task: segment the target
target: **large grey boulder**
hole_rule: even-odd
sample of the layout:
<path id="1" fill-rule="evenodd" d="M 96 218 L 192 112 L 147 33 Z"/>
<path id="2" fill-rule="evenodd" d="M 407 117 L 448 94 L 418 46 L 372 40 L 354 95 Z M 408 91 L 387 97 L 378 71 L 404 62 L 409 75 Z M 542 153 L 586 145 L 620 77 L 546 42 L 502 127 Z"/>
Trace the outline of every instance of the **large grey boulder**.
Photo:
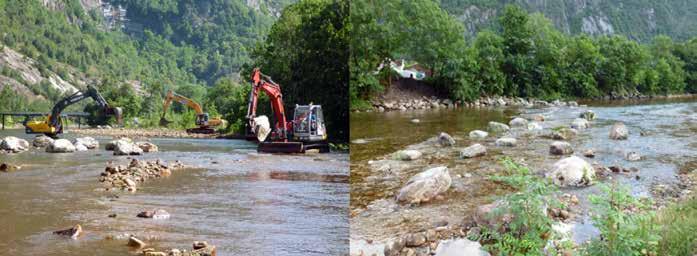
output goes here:
<path id="1" fill-rule="evenodd" d="M 129 143 L 133 143 L 133 141 L 129 138 L 127 138 L 123 137 L 125 138 L 121 138 L 114 140 L 111 141 L 106 144 L 105 147 L 106 150 L 111 151 L 115 150 L 116 144 L 117 142 L 122 141 Z"/>
<path id="2" fill-rule="evenodd" d="M 32 143 L 34 147 L 44 148 L 52 144 L 54 140 L 54 139 L 51 138 L 45 135 L 40 135 L 35 137 Z"/>
<path id="3" fill-rule="evenodd" d="M 486 155 L 487 151 L 486 147 L 480 144 L 475 144 L 461 150 L 460 153 L 460 157 L 463 158 L 472 158 Z"/>
<path id="4" fill-rule="evenodd" d="M 589 124 L 588 120 L 581 118 L 575 118 L 572 122 L 570 126 L 572 128 L 578 130 L 582 130 L 586 129 L 590 127 L 590 122 Z"/>
<path id="5" fill-rule="evenodd" d="M 53 153 L 68 153 L 75 152 L 77 149 L 69 140 L 65 139 L 55 139 L 52 144 L 47 147 L 46 148 L 46 152 Z"/>
<path id="6" fill-rule="evenodd" d="M 75 138 L 72 142 L 77 148 L 78 144 L 82 144 L 85 148 L 90 149 L 94 149 L 98 147 L 99 147 L 99 142 L 95 139 L 91 137 L 83 137 L 79 138 Z"/>
<path id="7" fill-rule="evenodd" d="M 132 142 L 125 140 L 117 140 L 114 145 L 114 155 L 140 155 L 144 152 L 143 151 L 142 149 Z"/>
<path id="8" fill-rule="evenodd" d="M 553 155 L 565 155 L 572 154 L 574 151 L 570 144 L 570 143 L 562 141 L 555 141 L 550 144 L 549 152 Z"/>
<path id="9" fill-rule="evenodd" d="M 9 137 L 6 137 L 0 141 L 0 149 L 3 150 L 14 153 L 18 153 L 29 149 L 29 144 L 26 140 L 12 136 L 7 136 Z"/>
<path id="10" fill-rule="evenodd" d="M 501 133 L 506 132 L 510 130 L 510 128 L 508 125 L 501 123 L 492 121 L 488 123 L 488 127 L 489 131 L 496 133 Z"/>
<path id="11" fill-rule="evenodd" d="M 483 139 L 487 137 L 488 135 L 488 133 L 484 131 L 478 130 L 473 130 L 475 131 L 471 131 L 469 134 L 470 139 Z"/>
<path id="12" fill-rule="evenodd" d="M 620 122 L 617 122 L 611 127 L 609 135 L 610 139 L 617 140 L 626 140 L 628 137 L 629 132 L 625 124 Z"/>
<path id="13" fill-rule="evenodd" d="M 528 123 L 529 122 L 525 119 L 520 117 L 517 117 L 513 119 L 509 122 L 510 127 L 527 127 Z"/>
<path id="14" fill-rule="evenodd" d="M 446 147 L 452 146 L 455 144 L 455 140 L 448 134 L 444 132 L 441 132 L 438 137 L 438 141 L 441 146 Z"/>
<path id="15" fill-rule="evenodd" d="M 415 160 L 421 157 L 422 155 L 421 151 L 415 150 L 402 150 L 395 153 L 394 158 L 397 160 L 408 161 Z"/>
<path id="16" fill-rule="evenodd" d="M 399 192 L 396 200 L 401 203 L 417 203 L 428 202 L 440 194 L 448 190 L 452 181 L 448 171 L 447 167 L 442 166 L 429 169 L 418 174 L 412 177 Z"/>
<path id="17" fill-rule="evenodd" d="M 551 171 L 547 175 L 547 177 L 551 178 L 554 184 L 562 187 L 573 186 L 587 186 L 592 184 L 595 177 L 595 170 L 588 162 L 576 156 L 571 156 L 562 159 L 554 163 Z"/>

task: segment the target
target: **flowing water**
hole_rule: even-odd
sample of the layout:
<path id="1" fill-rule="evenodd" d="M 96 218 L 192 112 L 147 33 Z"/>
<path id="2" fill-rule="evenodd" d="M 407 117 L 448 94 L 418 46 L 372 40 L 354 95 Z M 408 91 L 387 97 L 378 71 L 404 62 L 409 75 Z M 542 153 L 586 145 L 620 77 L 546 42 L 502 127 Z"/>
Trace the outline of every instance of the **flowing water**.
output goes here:
<path id="1" fill-rule="evenodd" d="M 459 223 L 471 216 L 477 206 L 492 202 L 498 196 L 509 192 L 506 188 L 487 179 L 492 175 L 501 174 L 502 168 L 499 159 L 507 157 L 524 164 L 541 174 L 560 158 L 549 154 L 549 145 L 552 140 L 539 136 L 555 127 L 566 126 L 583 111 L 591 108 L 599 117 L 591 122 L 592 127 L 579 133 L 570 143 L 579 157 L 585 149 L 594 149 L 596 157 L 587 161 L 608 166 L 617 165 L 626 168 L 638 168 L 637 172 L 611 175 L 599 183 L 619 182 L 630 186 L 633 195 L 652 197 L 651 188 L 658 184 L 675 185 L 678 181 L 676 176 L 679 168 L 696 160 L 697 104 L 693 99 L 678 100 L 660 100 L 597 102 L 585 102 L 589 107 L 564 107 L 492 109 L 446 109 L 409 112 L 367 113 L 352 113 L 351 120 L 351 250 L 357 247 L 368 248 L 366 241 L 377 244 L 405 234 L 431 228 L 438 222 Z M 411 176 L 430 167 L 447 165 L 453 178 L 452 186 L 443 199 L 417 206 L 397 205 L 393 197 Z M 494 147 L 494 141 L 503 135 L 494 135 L 482 141 L 472 141 L 467 134 L 474 129 L 486 130 L 488 121 L 507 122 L 516 116 L 530 117 L 534 114 L 542 114 L 548 119 L 541 123 L 544 130 L 537 132 L 514 129 L 506 135 L 518 138 L 519 145 L 512 148 Z M 574 241 L 581 242 L 598 235 L 588 216 L 589 202 L 588 195 L 601 193 L 598 184 L 590 187 L 561 189 L 563 193 L 578 195 L 581 203 L 575 219 L 570 223 Z M 474 143 L 480 143 L 488 148 L 487 156 L 471 159 L 459 159 L 458 150 Z M 423 150 L 424 156 L 417 161 L 405 162 L 390 160 L 390 153 L 407 148 Z M 624 141 L 615 141 L 608 138 L 610 127 L 616 121 L 624 122 L 630 130 L 630 138 Z M 448 132 L 457 140 L 454 148 L 440 148 L 427 141 L 443 131 Z M 643 158 L 639 161 L 629 162 L 624 156 L 630 152 L 638 152 Z M 417 117 L 421 122 L 410 122 Z"/>
<path id="2" fill-rule="evenodd" d="M 152 247 L 159 249 L 177 248 L 190 250 L 193 240 L 204 240 L 217 247 L 218 255 L 331 255 L 344 254 L 348 249 L 348 154 L 273 155 L 256 153 L 256 145 L 242 140 L 188 139 L 151 139 L 161 151 L 133 158 L 149 160 L 160 159 L 166 162 L 180 161 L 193 168 L 173 170 L 171 177 L 150 180 L 140 184 L 136 193 L 103 191 L 98 178 L 109 160 L 124 165 L 131 159 L 124 156 L 117 157 L 102 148 L 109 139 L 97 137 L 101 145 L 100 149 L 66 154 L 49 154 L 38 148 L 18 154 L 0 155 L 0 161 L 24 166 L 21 170 L 0 175 L 0 255 L 124 255 L 137 253 L 126 246 L 127 240 L 106 238 L 134 234 Z M 53 231 L 67 228 L 80 223 L 85 233 L 77 240 L 52 235 Z M 135 217 L 139 212 L 152 209 L 166 209 L 172 217 L 164 220 L 143 219 Z M 0 137 L 11 135 L 30 140 L 33 136 L 23 134 L 21 130 L 0 131 Z M 117 218 L 108 218 L 115 213 Z"/>

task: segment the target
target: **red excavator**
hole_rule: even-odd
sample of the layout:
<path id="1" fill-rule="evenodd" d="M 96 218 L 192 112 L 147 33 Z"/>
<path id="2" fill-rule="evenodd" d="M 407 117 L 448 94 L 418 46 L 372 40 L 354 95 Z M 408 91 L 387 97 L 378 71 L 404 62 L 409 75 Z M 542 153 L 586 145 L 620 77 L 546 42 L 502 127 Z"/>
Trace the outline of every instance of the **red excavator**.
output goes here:
<path id="1" fill-rule="evenodd" d="M 259 142 L 258 147 L 258 152 L 277 153 L 303 153 L 307 150 L 312 149 L 317 149 L 322 153 L 329 152 L 329 146 L 327 140 L 327 134 L 323 117 L 321 105 L 296 105 L 292 121 L 287 121 L 280 86 L 269 77 L 261 73 L 259 69 L 255 68 L 252 73 L 252 89 L 249 96 L 248 110 L 246 118 L 247 120 L 247 127 L 246 132 L 248 136 L 252 134 L 256 137 Z M 263 91 L 269 98 L 274 115 L 275 121 L 272 129 L 269 125 L 268 118 L 264 116 L 257 117 L 256 111 L 257 106 L 259 91 Z"/>

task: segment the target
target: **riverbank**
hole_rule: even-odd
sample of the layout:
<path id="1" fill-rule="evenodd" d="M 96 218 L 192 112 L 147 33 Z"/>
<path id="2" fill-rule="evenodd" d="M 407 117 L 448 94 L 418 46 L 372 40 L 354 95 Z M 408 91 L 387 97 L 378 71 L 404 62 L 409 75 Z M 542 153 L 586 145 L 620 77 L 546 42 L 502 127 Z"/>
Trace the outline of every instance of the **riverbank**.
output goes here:
<path id="1" fill-rule="evenodd" d="M 188 133 L 184 130 L 164 128 L 110 128 L 84 128 L 80 129 L 72 128 L 66 132 L 82 135 L 114 137 L 148 138 L 156 137 L 165 138 L 216 138 L 222 136 L 219 134 L 202 134 Z"/>
<path id="2" fill-rule="evenodd" d="M 352 115 L 351 214 L 351 255 L 358 255 L 362 252 L 379 252 L 399 241 L 438 230 L 454 230 L 475 227 L 473 219 L 478 208 L 494 201 L 498 197 L 511 191 L 501 184 L 492 181 L 490 177 L 504 171 L 499 161 L 504 156 L 531 168 L 538 175 L 545 176 L 556 162 L 568 156 L 550 155 L 550 146 L 555 140 L 551 134 L 560 127 L 569 127 L 588 109 L 595 111 L 597 118 L 589 122 L 590 126 L 577 130 L 577 135 L 566 140 L 574 154 L 591 164 L 598 172 L 598 183 L 618 182 L 631 186 L 633 195 L 640 197 L 653 197 L 657 208 L 689 196 L 694 189 L 694 180 L 677 171 L 697 159 L 693 152 L 697 143 L 688 133 L 697 125 L 697 104 L 688 102 L 680 103 L 664 102 L 647 105 L 613 106 L 595 102 L 584 102 L 592 107 L 558 106 L 520 107 L 516 108 L 446 109 L 403 111 L 384 113 L 360 113 Z M 415 205 L 400 204 L 395 199 L 408 180 L 416 174 L 436 166 L 447 166 L 452 183 L 448 190 L 432 201 Z M 569 209 L 570 217 L 561 222 L 570 230 L 570 236 L 578 245 L 598 235 L 598 231 L 590 222 L 588 195 L 600 193 L 597 184 L 577 189 L 562 188 L 560 196 L 578 198 L 578 205 Z M 521 117 L 536 125 L 513 128 L 500 134 L 488 130 L 488 121 L 495 121 L 508 124 L 515 117 Z M 418 252 L 431 252 L 446 240 L 465 237 L 469 229 L 456 236 L 448 236 L 444 239 L 428 239 L 418 246 L 403 247 Z M 629 131 L 629 139 L 616 141 L 608 138 L 609 129 L 616 122 L 625 122 Z M 461 151 L 475 143 L 486 147 L 486 155 L 472 158 L 461 158 Z M 441 147 L 435 137 L 442 131 L 450 133 L 454 139 L 453 147 Z M 411 161 L 399 160 L 400 150 L 417 150 L 421 156 Z M 489 131 L 489 136 L 483 139 L 471 138 L 469 132 L 473 130 Z M 515 146 L 510 147 L 496 141 L 503 137 L 516 139 Z M 402 147 L 400 141 L 415 141 Z M 415 138 L 430 137 L 421 143 Z M 396 126 L 400 132 L 392 135 Z M 590 149 L 594 154 L 586 154 Z"/>

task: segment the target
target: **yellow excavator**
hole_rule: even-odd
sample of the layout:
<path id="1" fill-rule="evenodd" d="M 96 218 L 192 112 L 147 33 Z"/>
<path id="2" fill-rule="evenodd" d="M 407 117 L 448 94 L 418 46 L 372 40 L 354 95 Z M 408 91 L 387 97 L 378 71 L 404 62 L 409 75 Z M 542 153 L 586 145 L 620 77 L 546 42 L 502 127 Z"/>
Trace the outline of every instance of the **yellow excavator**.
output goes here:
<path id="1" fill-rule="evenodd" d="M 172 101 L 176 101 L 191 108 L 195 111 L 197 115 L 195 123 L 199 127 L 187 129 L 187 133 L 212 134 L 216 132 L 213 127 L 222 126 L 224 127 L 227 123 L 227 121 L 218 117 L 214 118 L 209 118 L 209 114 L 203 111 L 201 106 L 196 102 L 188 98 L 183 96 L 176 93 L 171 90 L 168 90 L 164 103 L 162 116 L 160 120 L 160 126 L 166 126 L 171 122 L 166 119 L 165 116 Z"/>

